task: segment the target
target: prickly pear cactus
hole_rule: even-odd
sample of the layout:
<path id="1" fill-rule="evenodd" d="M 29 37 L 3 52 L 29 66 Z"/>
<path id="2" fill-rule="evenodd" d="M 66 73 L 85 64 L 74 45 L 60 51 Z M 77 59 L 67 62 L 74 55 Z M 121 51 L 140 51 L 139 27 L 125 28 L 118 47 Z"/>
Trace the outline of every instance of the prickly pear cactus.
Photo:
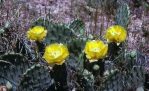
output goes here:
<path id="1" fill-rule="evenodd" d="M 88 91 L 95 91 L 94 88 L 95 79 L 92 73 L 85 69 L 83 72 L 83 81 L 82 79 L 83 83 L 85 89 L 83 90 Z"/>
<path id="2" fill-rule="evenodd" d="M 0 69 L 1 71 L 0 71 L 0 85 L 6 85 L 7 84 L 7 82 L 10 82 L 13 87 L 15 87 L 13 89 L 16 89 L 16 85 L 17 85 L 17 83 L 15 83 L 15 81 L 13 80 L 13 78 L 14 77 L 13 74 L 10 73 L 10 74 L 8 74 L 9 72 L 16 70 L 14 69 L 13 65 L 11 63 L 3 60 L 0 60 L 0 64 L 1 64 L 1 66 Z M 9 69 L 9 70 L 8 69 Z M 7 72 L 8 71 L 8 72 Z M 13 76 L 13 77 L 12 76 Z M 15 80 L 16 80 L 16 79 Z"/>
<path id="3" fill-rule="evenodd" d="M 62 24 L 58 24 L 47 21 L 43 19 L 41 19 L 37 20 L 35 23 L 34 22 L 32 26 L 41 25 L 39 26 L 44 26 L 48 31 L 47 37 L 46 37 L 44 42 L 47 44 L 55 42 L 64 43 L 70 42 L 69 41 L 71 38 L 75 36 L 72 32 L 68 27 L 67 25 Z"/>
<path id="4" fill-rule="evenodd" d="M 35 60 L 36 56 L 35 58 L 35 50 L 31 47 L 29 43 L 31 43 L 25 39 L 17 39 L 16 43 L 16 47 L 12 50 L 14 50 L 14 52 L 19 53 L 23 54 L 22 55 L 27 57 L 29 61 L 30 60 Z"/>
<path id="5" fill-rule="evenodd" d="M 32 62 L 28 61 L 27 60 L 22 54 L 16 53 L 6 53 L 8 54 L 1 55 L 0 58 L 0 85 L 4 85 L 7 86 L 8 82 L 11 86 L 13 91 L 38 91 L 42 90 L 44 91 L 48 88 L 49 88 L 52 83 L 52 81 L 50 75 L 49 68 L 46 66 L 45 66 L 38 64 L 30 63 Z"/>
<path id="6" fill-rule="evenodd" d="M 45 41 L 47 44 L 50 43 L 57 42 L 62 43 L 66 43 L 66 44 L 70 42 L 71 39 L 75 36 L 72 32 L 66 25 L 60 24 L 55 24 L 52 26 L 51 24 L 51 28 L 49 25 L 48 30 L 48 34 Z"/>
<path id="7" fill-rule="evenodd" d="M 123 87 L 123 82 L 124 84 L 123 80 L 124 82 L 124 77 L 122 78 L 123 75 L 118 72 L 113 72 L 115 73 L 111 73 L 107 79 L 105 81 L 103 85 L 102 83 L 100 90 L 98 91 L 111 91 L 109 90 L 114 91 L 122 91 Z"/>
<path id="8" fill-rule="evenodd" d="M 20 81 L 21 76 L 26 70 L 26 69 L 30 68 L 32 64 L 28 61 L 20 54 L 10 53 L 8 53 L 0 56 L 0 60 L 4 60 L 6 61 L 1 61 L 0 66 L 1 64 L 0 69 L 1 70 L 0 75 L 1 78 L 0 83 L 2 85 L 6 85 L 7 82 L 10 82 L 10 85 L 11 83 L 13 88 L 11 89 L 15 90 L 17 86 Z"/>
<path id="9" fill-rule="evenodd" d="M 130 89 L 135 89 L 140 86 L 143 86 L 144 78 L 144 72 L 142 70 L 144 69 L 141 67 L 135 67 L 129 72 L 123 73 L 120 72 L 116 72 L 112 74 L 110 74 L 109 78 L 106 80 L 102 86 L 103 87 L 99 90 L 102 91 L 111 91 L 109 90 L 114 91 L 121 91 L 126 90 L 126 91 Z"/>
<path id="10" fill-rule="evenodd" d="M 79 55 L 81 53 L 86 41 L 86 39 L 83 39 L 80 38 L 76 39 L 72 39 L 70 43 L 69 45 L 68 43 L 68 46 L 70 50 L 70 52 L 76 55 Z M 76 50 L 73 49 L 76 48 Z M 79 45 L 80 44 L 82 45 Z"/>
<path id="11" fill-rule="evenodd" d="M 68 24 L 59 24 L 53 23 L 43 19 L 40 19 L 38 20 L 31 25 L 34 26 L 38 26 L 36 25 L 43 26 L 48 30 L 47 38 L 46 36 L 45 41 L 46 45 L 47 44 L 51 43 L 56 42 L 62 43 L 69 44 L 70 41 L 75 38 L 78 37 L 79 34 L 80 36 L 84 34 L 85 30 L 85 26 L 84 21 L 83 23 L 80 19 L 79 21 L 78 19 L 73 21 L 72 23 Z"/>
<path id="12" fill-rule="evenodd" d="M 85 33 L 85 26 L 84 22 L 78 19 L 76 20 L 74 20 L 69 26 L 69 30 L 70 28 L 72 32 L 77 36 L 83 36 Z"/>
<path id="13" fill-rule="evenodd" d="M 26 70 L 26 71 L 23 75 L 19 84 L 18 87 L 17 91 L 46 91 L 52 84 L 53 83 L 49 72 L 49 68 L 40 64 L 36 64 L 34 65 L 30 68 Z"/>
<path id="14" fill-rule="evenodd" d="M 136 87 L 143 86 L 144 81 L 145 77 L 144 68 L 143 64 L 138 64 L 138 61 L 140 60 L 138 60 L 140 57 L 138 53 L 136 54 L 128 54 L 126 58 L 127 58 L 126 62 L 124 63 L 125 65 L 123 69 L 124 70 L 119 71 L 121 70 L 119 69 L 114 72 L 110 73 L 109 74 L 107 78 L 102 85 L 102 89 L 101 87 L 100 91 L 110 91 L 108 90 L 115 91 L 120 91 L 132 89 L 136 90 L 134 89 L 138 88 Z M 145 61 L 145 60 L 141 58 L 141 61 Z"/>
<path id="15" fill-rule="evenodd" d="M 129 21 L 130 14 L 130 10 L 128 4 L 126 3 L 121 3 L 116 11 L 115 20 L 116 24 L 120 25 L 126 28 L 127 28 Z"/>

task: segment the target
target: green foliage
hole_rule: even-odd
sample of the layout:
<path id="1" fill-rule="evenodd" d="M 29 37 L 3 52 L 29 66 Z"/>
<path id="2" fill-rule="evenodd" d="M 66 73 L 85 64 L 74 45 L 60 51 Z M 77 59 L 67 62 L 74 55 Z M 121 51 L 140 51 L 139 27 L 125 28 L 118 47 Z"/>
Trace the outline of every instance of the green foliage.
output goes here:
<path id="1" fill-rule="evenodd" d="M 140 65 L 142 65 L 142 63 L 140 64 L 136 63 L 138 62 L 141 55 L 137 52 L 136 51 L 134 55 L 134 51 L 131 52 L 126 54 L 125 58 L 127 59 L 123 60 L 123 64 L 122 64 L 118 61 L 120 57 L 121 57 L 120 55 L 119 58 L 118 58 L 114 61 L 118 62 L 117 65 L 119 64 L 120 64 L 119 66 L 122 66 L 120 67 L 124 69 L 119 69 L 118 66 L 117 66 L 118 69 L 114 72 L 109 74 L 106 79 L 102 84 L 102 89 L 101 87 L 100 91 L 105 91 L 103 90 L 107 91 L 111 90 L 116 91 L 128 90 L 128 89 L 133 88 L 133 89 L 138 87 L 139 86 L 143 85 L 145 77 L 144 79 L 144 67 Z M 141 59 L 141 61 L 146 61 L 143 59 Z M 132 55 L 133 53 L 133 57 Z"/>
<path id="2" fill-rule="evenodd" d="M 48 31 L 48 33 L 45 39 L 44 43 L 47 45 L 53 43 L 60 43 L 67 44 L 70 54 L 70 55 L 67 62 L 67 66 L 69 66 L 80 73 L 83 71 L 84 53 L 82 53 L 85 45 L 85 43 L 87 39 L 85 36 L 85 25 L 83 21 L 79 20 L 78 19 L 73 21 L 69 24 L 58 24 L 47 21 L 45 21 L 41 19 L 40 19 L 34 23 L 33 26 L 40 25 L 45 27 Z M 58 82 L 57 81 L 61 81 L 59 77 L 57 76 L 56 76 L 57 78 L 54 77 L 54 81 L 56 81 L 55 83 L 60 83 Z M 59 86 L 58 90 L 60 87 L 62 90 L 63 86 Z M 61 74 L 65 74 L 63 73 L 62 73 L 58 71 L 60 75 Z M 56 69 L 55 72 L 57 72 Z M 53 73 L 56 74 L 58 73 Z M 83 74 L 82 76 L 84 76 Z M 47 23 L 44 23 L 45 22 Z"/>
<path id="3" fill-rule="evenodd" d="M 69 27 L 73 33 L 77 36 L 83 36 L 85 33 L 85 25 L 83 21 L 79 20 L 74 20 L 69 26 Z"/>
<path id="4" fill-rule="evenodd" d="M 67 25 L 65 24 L 56 24 L 48 21 L 42 20 L 44 19 L 40 19 L 34 23 L 33 22 L 33 26 L 40 25 L 45 26 L 48 31 L 48 33 L 44 42 L 46 45 L 52 43 L 57 43 L 55 42 L 60 43 L 67 44 L 70 54 L 71 52 L 69 59 L 70 60 L 72 61 L 68 61 L 68 64 L 72 66 L 73 67 L 78 64 L 78 62 L 82 61 L 77 57 L 81 54 L 85 45 L 85 43 L 87 39 L 87 38 L 84 37 L 85 33 L 85 25 L 83 21 L 77 19 L 75 20 L 71 23 Z"/>
<path id="5" fill-rule="evenodd" d="M 85 91 L 94 91 L 94 87 L 95 79 L 92 73 L 85 69 L 83 72 L 83 76 L 84 82 Z"/>
<path id="6" fill-rule="evenodd" d="M 56 42 L 61 43 L 68 44 L 70 43 L 72 39 L 77 38 L 77 36 L 82 35 L 83 35 L 85 30 L 85 26 L 83 22 L 80 20 L 74 20 L 71 24 L 67 25 L 63 24 L 58 24 L 47 21 L 47 20 L 40 19 L 38 20 L 35 22 L 34 22 L 32 26 L 40 25 L 45 27 L 48 31 L 47 38 L 46 36 L 45 43 L 47 44 Z"/>
<path id="7" fill-rule="evenodd" d="M 47 66 L 39 65 L 41 64 L 36 64 L 32 63 L 25 58 L 22 54 L 16 53 L 6 53 L 0 56 L 0 83 L 1 85 L 5 85 L 7 86 L 9 82 L 9 86 L 13 85 L 12 86 L 13 91 L 22 91 L 41 90 L 46 90 L 52 83 L 52 79 L 51 81 L 49 70 Z"/>
<path id="8" fill-rule="evenodd" d="M 127 27 L 129 23 L 130 11 L 129 7 L 127 3 L 122 3 L 122 5 L 121 3 L 116 11 L 115 20 L 116 24 L 120 25 L 126 28 L 127 28 Z"/>
<path id="9" fill-rule="evenodd" d="M 1 72 L 0 73 L 1 81 L 0 79 L 0 84 L 6 85 L 6 84 L 8 81 L 11 85 L 12 83 L 13 90 L 15 90 L 17 86 L 20 81 L 21 76 L 32 64 L 28 61 L 26 61 L 24 57 L 20 54 L 10 53 L 8 53 L 0 56 L 0 60 L 4 60 L 6 61 L 1 61 L 0 66 L 1 64 L 0 68 Z"/>
<path id="10" fill-rule="evenodd" d="M 45 41 L 46 44 L 58 42 L 58 43 L 62 43 L 66 44 L 69 43 L 72 38 L 76 36 L 72 33 L 72 32 L 66 25 L 60 24 L 53 24 L 55 25 L 51 25 L 47 27 L 48 33 L 46 38 Z"/>
<path id="11" fill-rule="evenodd" d="M 107 79 L 102 86 L 103 87 L 99 90 L 102 91 L 110 91 L 108 90 L 118 91 L 127 90 L 131 88 L 132 90 L 132 88 L 134 89 L 138 87 L 143 85 L 144 81 L 144 72 L 142 67 L 134 67 L 131 71 L 127 72 L 121 72 L 117 71 L 109 75 Z"/>
<path id="12" fill-rule="evenodd" d="M 5 30 L 2 28 L 0 28 L 0 34 L 4 33 Z"/>
<path id="13" fill-rule="evenodd" d="M 4 61 L 5 60 L 0 60 L 0 66 L 1 64 L 0 68 L 1 72 L 0 70 L 0 84 L 2 85 L 6 85 L 7 82 L 11 82 L 11 83 L 13 86 L 14 88 L 16 84 L 17 83 L 13 82 L 13 78 L 10 76 L 11 74 L 12 73 L 8 74 L 8 73 L 12 71 L 13 69 L 14 71 L 13 67 L 10 62 Z M 8 69 L 9 71 L 7 74 Z M 15 80 L 16 80 L 16 79 L 15 78 Z"/>
<path id="14" fill-rule="evenodd" d="M 83 50 L 86 42 L 86 39 L 78 38 L 74 39 L 72 39 L 70 43 L 68 45 L 69 51 L 77 56 L 81 53 L 82 53 Z M 74 51 L 74 49 L 75 49 L 75 50 Z"/>
<path id="15" fill-rule="evenodd" d="M 34 65 L 28 69 L 26 71 L 23 75 L 21 80 L 18 86 L 18 87 L 17 91 L 45 91 L 49 88 L 47 87 L 50 87 L 52 83 L 52 81 L 49 71 L 48 67 L 44 66 L 40 64 L 36 64 Z"/>
<path id="16" fill-rule="evenodd" d="M 95 88 L 98 88 L 98 91 L 120 91 L 124 90 L 131 88 L 134 82 L 134 87 L 136 87 L 143 83 L 144 79 L 144 71 L 141 63 L 139 64 L 138 58 L 143 58 L 143 56 L 140 56 L 137 51 L 129 52 L 131 53 L 126 53 L 121 46 L 117 49 L 118 46 L 115 44 L 116 46 L 109 47 L 109 50 L 111 50 L 111 54 L 114 55 L 111 60 L 109 56 L 105 59 L 92 63 L 87 63 L 90 65 L 85 65 L 88 61 L 86 58 L 83 50 L 87 39 L 93 39 L 92 36 L 85 36 L 85 26 L 84 22 L 78 19 L 73 21 L 69 24 L 59 24 L 51 22 L 43 19 L 39 19 L 33 23 L 31 27 L 39 25 L 39 26 L 43 26 L 47 29 L 48 33 L 43 43 L 36 43 L 39 48 L 37 52 L 41 52 L 36 55 L 32 55 L 34 52 L 25 41 L 18 41 L 16 44 L 17 48 L 13 50 L 14 52 L 8 52 L 0 54 L 0 85 L 5 85 L 9 87 L 15 91 L 44 91 L 51 87 L 54 83 L 54 90 L 59 89 L 76 88 L 74 87 L 69 87 L 69 83 L 73 83 L 72 78 L 68 72 L 73 71 L 71 72 L 77 76 L 78 84 L 80 87 L 86 91 L 96 91 Z M 51 44 L 56 42 L 66 44 L 69 50 L 70 55 L 66 62 L 61 66 L 57 65 L 53 67 L 53 70 L 50 70 L 46 63 L 42 59 L 41 57 L 44 50 L 45 45 Z M 128 5 L 125 3 L 118 7 L 116 12 L 115 23 L 121 25 L 126 28 L 129 22 L 130 11 Z M 100 0 L 89 0 L 86 2 L 95 8 L 105 5 L 116 2 L 116 0 L 113 0 L 108 3 L 109 0 L 104 0 L 104 3 Z M 109 61 L 112 65 L 109 71 L 105 70 L 105 61 Z M 33 58 L 37 58 L 34 56 L 39 56 L 38 62 L 33 62 Z M 101 72 L 109 72 L 106 76 Z M 10 26 L 8 22 L 5 26 L 6 28 Z M 69 75 L 70 82 L 67 81 Z M 111 48 L 113 47 L 115 48 L 112 51 Z M 33 56 L 30 60 L 29 56 Z M 105 8 L 109 8 L 106 5 Z M 4 32 L 3 30 L 0 31 Z M 145 59 L 139 59 L 144 60 Z"/>
<path id="17" fill-rule="evenodd" d="M 31 28 L 35 26 L 43 26 L 47 28 L 48 26 L 53 25 L 52 23 L 47 20 L 40 18 L 39 19 L 33 22 L 31 26 Z"/>
<path id="18" fill-rule="evenodd" d="M 70 69 L 68 70 L 72 70 L 76 71 L 76 74 L 78 74 L 80 78 L 77 78 L 82 81 L 79 85 L 83 84 L 83 87 L 85 91 L 94 91 L 94 85 L 96 85 L 95 74 L 94 76 L 93 72 L 90 72 L 86 69 L 84 69 L 84 62 L 86 62 L 86 60 L 85 56 L 83 52 L 84 47 L 87 40 L 87 38 L 83 35 L 85 34 L 84 27 L 85 27 L 84 23 L 80 20 L 75 20 L 70 24 L 69 25 L 63 24 L 57 24 L 50 22 L 42 20 L 38 20 L 35 25 L 40 25 L 45 26 L 48 31 L 48 34 L 44 42 L 46 44 L 55 43 L 55 42 L 67 44 L 70 54 L 70 55 L 67 62 L 66 62 Z M 111 90 L 116 91 L 120 91 L 126 89 L 128 89 L 132 87 L 131 83 L 136 83 L 135 85 L 136 87 L 143 83 L 144 77 L 144 73 L 143 68 L 136 65 L 137 54 L 136 52 L 132 52 L 127 54 L 121 49 L 124 49 L 120 46 L 117 51 L 116 54 L 118 55 L 114 56 L 114 60 L 110 60 L 112 64 L 113 63 L 114 64 L 112 68 L 116 68 L 111 70 L 114 70 L 116 69 L 116 71 L 112 72 L 110 72 L 107 76 L 103 77 L 99 77 L 102 79 L 99 79 L 101 87 L 100 89 L 99 87 L 99 91 L 107 91 Z M 126 28 L 129 22 L 129 19 L 130 13 L 128 5 L 125 3 L 118 7 L 118 8 L 116 12 L 115 22 L 120 25 Z M 94 69 L 94 71 L 101 71 L 100 66 L 98 68 L 97 65 L 93 65 L 92 69 Z M 31 83 L 30 81 L 28 82 L 23 82 L 23 84 L 26 83 Z M 54 78 L 56 82 L 56 79 L 60 79 L 58 78 Z M 113 53 L 113 50 L 110 52 Z M 29 88 L 33 89 L 32 87 Z M 33 73 L 33 72 L 34 71 L 30 72 Z"/>

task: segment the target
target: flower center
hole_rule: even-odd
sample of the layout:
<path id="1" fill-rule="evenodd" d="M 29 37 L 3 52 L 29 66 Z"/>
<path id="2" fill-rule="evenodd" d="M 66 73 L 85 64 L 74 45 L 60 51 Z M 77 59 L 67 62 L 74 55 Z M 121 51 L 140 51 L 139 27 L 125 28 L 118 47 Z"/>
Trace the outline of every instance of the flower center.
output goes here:
<path id="1" fill-rule="evenodd" d="M 52 51 L 52 56 L 55 58 L 59 57 L 61 54 L 61 52 L 59 51 L 54 51 L 53 53 Z"/>
<path id="2" fill-rule="evenodd" d="M 100 48 L 92 48 L 91 51 L 95 52 L 99 52 Z"/>
<path id="3" fill-rule="evenodd" d="M 113 36 L 118 35 L 120 35 L 120 32 L 118 31 L 112 31 L 111 33 Z"/>

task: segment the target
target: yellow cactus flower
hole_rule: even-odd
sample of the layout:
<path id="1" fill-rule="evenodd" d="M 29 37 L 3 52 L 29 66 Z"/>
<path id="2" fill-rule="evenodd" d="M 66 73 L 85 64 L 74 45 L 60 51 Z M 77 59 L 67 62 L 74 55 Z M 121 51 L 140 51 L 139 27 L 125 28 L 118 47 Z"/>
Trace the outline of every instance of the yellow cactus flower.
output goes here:
<path id="1" fill-rule="evenodd" d="M 119 25 L 115 25 L 110 27 L 109 27 L 106 32 L 105 37 L 109 43 L 110 42 L 120 43 L 126 40 L 127 34 L 126 30 L 121 26 Z"/>
<path id="2" fill-rule="evenodd" d="M 53 64 L 62 65 L 65 61 L 65 60 L 69 55 L 68 49 L 65 45 L 56 43 L 48 45 L 45 49 L 45 53 L 44 53 L 43 57 L 49 64 Z"/>
<path id="3" fill-rule="evenodd" d="M 88 41 L 85 46 L 85 49 L 84 49 L 86 56 L 89 60 L 90 62 L 94 62 L 99 60 L 97 59 L 101 59 L 105 57 L 107 53 L 108 49 L 108 45 L 104 44 L 102 41 L 98 40 L 91 40 L 93 41 Z"/>
<path id="4" fill-rule="evenodd" d="M 27 33 L 27 38 L 33 40 L 37 41 L 41 41 L 45 39 L 43 38 L 45 38 L 47 34 L 47 30 L 45 30 L 45 28 L 41 26 L 36 26 L 30 29 L 29 30 Z"/>

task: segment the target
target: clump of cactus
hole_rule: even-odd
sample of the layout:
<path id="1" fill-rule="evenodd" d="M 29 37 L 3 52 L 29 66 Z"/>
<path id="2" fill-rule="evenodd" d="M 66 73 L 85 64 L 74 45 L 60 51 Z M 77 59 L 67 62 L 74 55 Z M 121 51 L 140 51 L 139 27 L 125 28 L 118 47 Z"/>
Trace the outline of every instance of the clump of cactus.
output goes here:
<path id="1" fill-rule="evenodd" d="M 17 38 L 15 43 L 13 45 L 9 43 L 8 44 L 10 48 L 5 48 L 9 50 L 7 51 L 1 50 L 0 57 L 0 85 L 6 86 L 9 91 L 122 91 L 136 88 L 143 85 L 145 77 L 144 69 L 144 65 L 142 61 L 145 61 L 144 56 L 138 51 L 128 52 L 125 45 L 127 36 L 127 26 L 129 23 L 129 6 L 125 3 L 116 10 L 115 24 L 107 29 L 105 36 L 105 40 L 99 38 L 101 36 L 91 39 L 85 33 L 85 24 L 82 20 L 77 19 L 73 21 L 69 24 L 62 24 L 54 23 L 50 21 L 42 19 L 39 19 L 32 24 L 27 34 L 27 39 L 22 39 Z M 3 35 L 7 34 L 7 31 L 2 31 L 0 34 L 2 37 L 0 41 L 3 47 L 6 46 L 5 42 L 8 38 Z M 26 42 L 35 42 L 34 49 L 29 46 L 32 46 Z M 99 4 L 104 5 L 99 2 L 94 6 L 97 8 Z M 93 2 L 90 4 L 94 4 L 94 0 L 90 0 Z M 117 0 L 113 0 L 113 4 L 114 2 Z"/>

